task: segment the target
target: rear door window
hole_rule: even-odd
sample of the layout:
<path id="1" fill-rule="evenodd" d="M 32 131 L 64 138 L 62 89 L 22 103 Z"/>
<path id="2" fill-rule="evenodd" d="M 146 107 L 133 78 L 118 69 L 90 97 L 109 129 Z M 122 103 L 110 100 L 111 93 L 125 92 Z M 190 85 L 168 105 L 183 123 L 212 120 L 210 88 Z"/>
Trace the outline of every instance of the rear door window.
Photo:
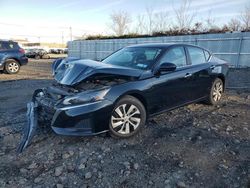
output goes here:
<path id="1" fill-rule="evenodd" d="M 202 49 L 201 48 L 193 47 L 187 47 L 188 49 L 189 54 L 192 65 L 203 64 L 201 63 L 206 63 L 206 60 L 205 55 Z"/>
<path id="2" fill-rule="evenodd" d="M 176 47 L 172 48 L 168 51 L 166 53 L 162 58 L 160 61 L 160 64 L 165 63 L 172 63 L 176 65 L 178 67 L 182 67 L 186 65 L 186 58 L 185 51 L 183 47 Z"/>

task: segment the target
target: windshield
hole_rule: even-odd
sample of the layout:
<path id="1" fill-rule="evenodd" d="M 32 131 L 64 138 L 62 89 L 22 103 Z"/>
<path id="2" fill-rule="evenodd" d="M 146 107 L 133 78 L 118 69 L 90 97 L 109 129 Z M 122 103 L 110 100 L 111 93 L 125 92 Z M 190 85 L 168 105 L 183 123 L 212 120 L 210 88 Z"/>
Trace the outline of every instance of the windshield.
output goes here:
<path id="1" fill-rule="evenodd" d="M 122 66 L 139 69 L 143 69 L 143 70 L 147 69 L 156 61 L 160 54 L 161 54 L 162 50 L 161 48 L 156 48 L 150 47 L 152 48 L 146 47 L 127 47 L 129 48 L 124 48 L 116 52 L 105 59 L 102 62 L 109 64 Z"/>

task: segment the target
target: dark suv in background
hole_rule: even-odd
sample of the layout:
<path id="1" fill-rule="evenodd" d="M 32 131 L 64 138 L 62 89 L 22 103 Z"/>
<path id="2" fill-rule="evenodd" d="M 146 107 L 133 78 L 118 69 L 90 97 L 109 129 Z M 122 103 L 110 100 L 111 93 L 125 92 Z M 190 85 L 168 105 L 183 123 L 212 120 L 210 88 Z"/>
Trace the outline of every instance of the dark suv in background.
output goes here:
<path id="1" fill-rule="evenodd" d="M 4 70 L 6 72 L 10 74 L 14 74 L 19 72 L 21 66 L 28 63 L 28 59 L 25 55 L 25 53 L 24 49 L 20 48 L 20 47 L 17 42 L 6 40 L 0 40 L 0 70 Z"/>

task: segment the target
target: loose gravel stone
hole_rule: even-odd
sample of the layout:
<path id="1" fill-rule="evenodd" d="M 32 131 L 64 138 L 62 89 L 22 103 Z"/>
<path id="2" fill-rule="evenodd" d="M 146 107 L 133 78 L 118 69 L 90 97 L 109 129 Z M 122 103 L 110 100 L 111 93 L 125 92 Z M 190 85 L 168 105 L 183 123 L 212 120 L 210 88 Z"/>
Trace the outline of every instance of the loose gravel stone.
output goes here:
<path id="1" fill-rule="evenodd" d="M 62 174 L 63 170 L 63 166 L 59 166 L 61 167 L 56 167 L 55 170 L 55 176 L 60 176 Z"/>
<path id="2" fill-rule="evenodd" d="M 186 188 L 186 184 L 184 182 L 180 181 L 178 182 L 177 183 L 177 187 L 180 188 Z"/>
<path id="3" fill-rule="evenodd" d="M 87 172 L 85 175 L 85 179 L 90 179 L 92 177 L 92 173 L 91 172 Z"/>
<path id="4" fill-rule="evenodd" d="M 123 163 L 123 165 L 127 168 L 125 169 L 130 169 L 130 163 L 126 161 L 126 162 Z"/>
<path id="5" fill-rule="evenodd" d="M 42 178 L 40 177 L 38 177 L 34 179 L 34 183 L 38 183 L 42 181 Z"/>
<path id="6" fill-rule="evenodd" d="M 63 159 L 68 159 L 70 156 L 70 154 L 68 153 L 64 153 L 62 156 Z"/>
<path id="7" fill-rule="evenodd" d="M 136 171 L 139 167 L 139 164 L 137 163 L 136 162 L 133 166 Z"/>
<path id="8" fill-rule="evenodd" d="M 24 174 L 28 172 L 28 170 L 24 168 L 21 168 L 20 171 L 23 175 Z"/>
<path id="9" fill-rule="evenodd" d="M 34 169 L 38 167 L 38 165 L 34 162 L 28 166 L 28 169 Z"/>
<path id="10" fill-rule="evenodd" d="M 58 184 L 57 183 L 56 188 L 62 188 L 65 187 L 61 184 Z"/>

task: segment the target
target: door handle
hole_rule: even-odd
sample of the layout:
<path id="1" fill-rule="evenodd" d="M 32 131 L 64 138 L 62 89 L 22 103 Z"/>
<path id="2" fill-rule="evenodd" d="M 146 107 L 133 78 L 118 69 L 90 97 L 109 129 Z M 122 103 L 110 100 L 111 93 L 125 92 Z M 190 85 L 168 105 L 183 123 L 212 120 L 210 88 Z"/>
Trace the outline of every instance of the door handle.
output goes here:
<path id="1" fill-rule="evenodd" d="M 213 69 L 217 66 L 213 65 L 209 67 L 211 68 L 209 69 Z"/>
<path id="2" fill-rule="evenodd" d="M 191 77 L 193 75 L 190 73 L 185 73 L 187 74 L 183 77 L 186 78 Z"/>

